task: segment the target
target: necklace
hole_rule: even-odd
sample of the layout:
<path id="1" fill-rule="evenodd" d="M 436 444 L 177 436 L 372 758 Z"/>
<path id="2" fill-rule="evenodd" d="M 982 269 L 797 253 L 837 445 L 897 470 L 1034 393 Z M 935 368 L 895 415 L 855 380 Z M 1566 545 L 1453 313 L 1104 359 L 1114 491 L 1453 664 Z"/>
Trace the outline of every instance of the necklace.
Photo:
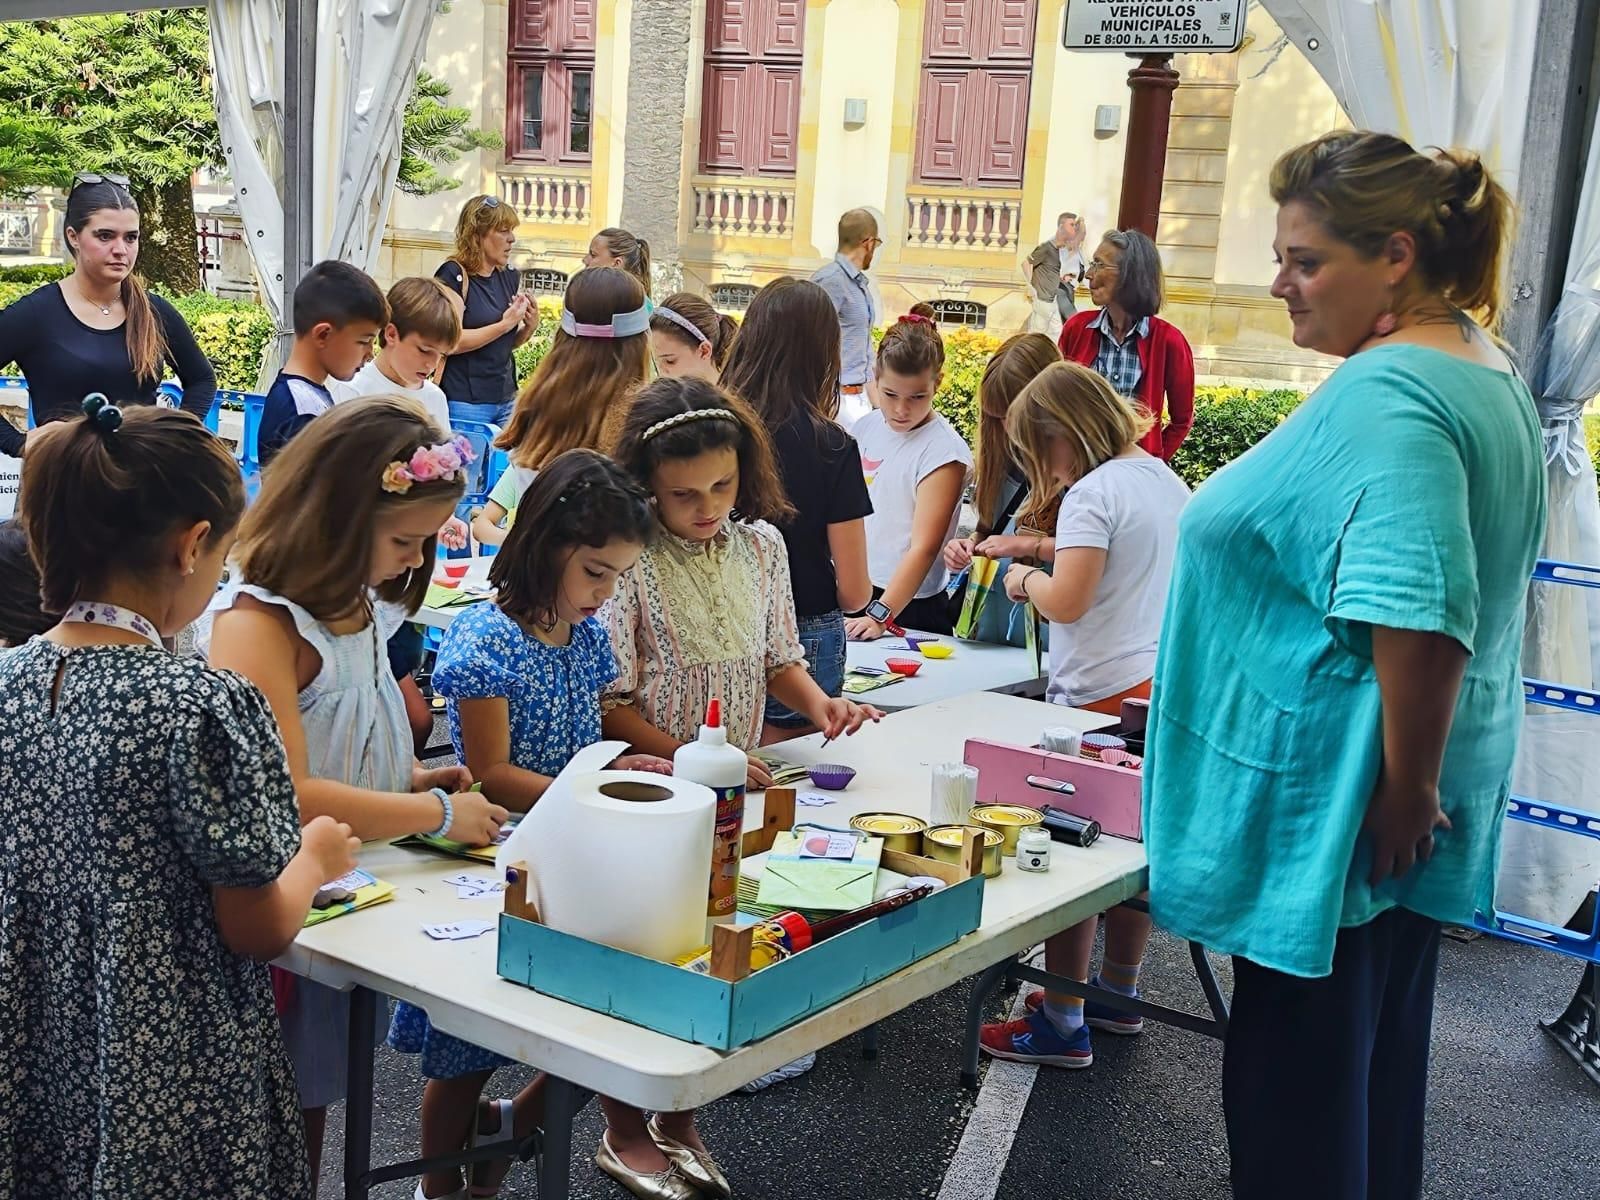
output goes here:
<path id="1" fill-rule="evenodd" d="M 106 602 L 80 601 L 72 604 L 63 615 L 62 622 L 80 623 L 121 629 L 141 636 L 158 649 L 164 649 L 159 634 L 147 618 L 132 610 Z"/>
<path id="2" fill-rule="evenodd" d="M 82 283 L 75 280 L 75 286 L 81 298 L 86 302 L 97 308 L 102 316 L 111 316 L 112 306 L 117 300 L 104 304 L 89 296 Z"/>

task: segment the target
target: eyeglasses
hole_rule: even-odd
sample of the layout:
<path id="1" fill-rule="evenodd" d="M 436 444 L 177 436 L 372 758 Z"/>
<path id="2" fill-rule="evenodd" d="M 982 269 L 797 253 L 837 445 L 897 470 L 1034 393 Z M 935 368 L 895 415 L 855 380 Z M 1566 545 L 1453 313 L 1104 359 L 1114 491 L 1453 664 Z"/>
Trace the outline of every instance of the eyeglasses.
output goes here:
<path id="1" fill-rule="evenodd" d="M 1102 271 L 1107 271 L 1116 272 L 1120 269 L 1118 263 L 1107 262 L 1097 259 L 1093 259 L 1088 263 L 1087 270 L 1091 273 Z"/>
<path id="2" fill-rule="evenodd" d="M 74 187 L 81 185 L 92 185 L 104 183 L 110 183 L 125 189 L 130 188 L 130 180 L 127 176 L 111 173 L 78 172 L 74 178 Z"/>

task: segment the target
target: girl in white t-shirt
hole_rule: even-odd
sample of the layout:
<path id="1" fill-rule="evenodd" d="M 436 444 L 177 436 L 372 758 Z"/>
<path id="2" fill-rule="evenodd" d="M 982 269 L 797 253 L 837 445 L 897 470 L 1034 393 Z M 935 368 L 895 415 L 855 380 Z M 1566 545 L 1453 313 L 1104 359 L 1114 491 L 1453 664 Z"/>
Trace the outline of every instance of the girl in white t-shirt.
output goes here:
<path id="1" fill-rule="evenodd" d="M 1050 623 L 1050 700 L 1115 716 L 1125 698 L 1148 697 L 1181 512 L 1190 490 L 1164 463 L 1138 447 L 1151 419 L 1117 394 L 1098 373 L 1072 362 L 1048 366 L 1025 388 L 1007 414 L 1006 428 L 1035 495 L 1066 488 L 1057 522 L 1053 573 L 1016 563 L 1006 572 L 1006 592 L 1015 602 L 1030 601 Z M 981 1045 L 994 1057 L 1068 1067 L 1088 1067 L 1093 1061 L 1088 1026 L 1119 1034 L 1140 1033 L 1143 1020 L 1059 992 L 1030 998 L 1027 1018 L 984 1027 Z M 1108 912 L 1105 955 L 1097 985 L 1133 997 L 1150 928 L 1149 916 L 1117 906 Z M 1092 918 L 1046 941 L 1046 970 L 1080 981 L 1086 980 L 1098 919 Z"/>
<path id="2" fill-rule="evenodd" d="M 949 576 L 940 552 L 956 531 L 961 496 L 973 458 L 967 444 L 932 404 L 942 376 L 944 349 L 929 306 L 921 303 L 886 331 L 878 349 L 875 372 L 878 407 L 853 427 L 873 512 L 866 519 L 868 566 L 874 598 L 863 613 L 846 621 L 847 636 L 856 641 L 882 637 L 891 622 L 928 632 L 948 634 L 953 630 L 944 589 Z"/>

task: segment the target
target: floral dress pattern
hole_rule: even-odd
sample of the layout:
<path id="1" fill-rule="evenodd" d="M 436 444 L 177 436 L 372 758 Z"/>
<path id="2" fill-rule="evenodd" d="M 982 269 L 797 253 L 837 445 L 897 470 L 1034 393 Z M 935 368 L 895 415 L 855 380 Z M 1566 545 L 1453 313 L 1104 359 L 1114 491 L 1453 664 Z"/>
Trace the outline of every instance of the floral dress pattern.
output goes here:
<path id="1" fill-rule="evenodd" d="M 606 632 L 594 618 L 574 625 L 567 646 L 551 646 L 527 634 L 496 605 L 487 601 L 473 606 L 450 625 L 443 637 L 432 679 L 433 690 L 446 698 L 449 727 L 458 760 L 465 761 L 459 706 L 461 700 L 506 698 L 508 706 L 511 761 L 517 767 L 546 775 L 556 775 L 576 751 L 601 739 L 599 696 L 617 673 Z M 512 1061 L 432 1028 L 423 1009 L 399 1001 L 391 1022 L 389 1044 L 400 1052 L 422 1054 L 422 1073 L 429 1078 L 451 1078 L 508 1064 Z"/>
<path id="2" fill-rule="evenodd" d="M 211 887 L 257 887 L 273 882 L 299 847 L 299 814 L 284 752 L 266 701 L 251 683 L 143 645 L 64 648 L 38 638 L 0 659 L 0 1009 L 0 1196 L 69 1196 L 107 1200 L 162 1196 L 279 1200 L 311 1196 L 295 1082 L 274 1014 L 266 967 L 227 950 L 216 926 Z"/>
<path id="3" fill-rule="evenodd" d="M 720 697 L 729 742 L 747 751 L 759 745 L 768 679 L 786 666 L 804 662 L 785 545 L 777 529 L 765 522 L 744 523 L 730 520 L 712 541 L 690 541 L 659 528 L 637 564 L 619 582 L 618 591 L 599 616 L 607 623 L 619 673 L 603 700 L 606 710 L 630 702 L 652 726 L 681 741 L 695 738 L 710 698 Z"/>

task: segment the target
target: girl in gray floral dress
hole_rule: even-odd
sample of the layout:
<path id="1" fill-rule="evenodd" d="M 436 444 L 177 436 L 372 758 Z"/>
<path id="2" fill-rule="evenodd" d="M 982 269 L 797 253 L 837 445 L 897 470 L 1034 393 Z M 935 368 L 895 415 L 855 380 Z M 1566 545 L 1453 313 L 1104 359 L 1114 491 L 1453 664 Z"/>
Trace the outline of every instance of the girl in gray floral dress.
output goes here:
<path id="1" fill-rule="evenodd" d="M 122 413 L 93 396 L 84 419 L 55 427 L 30 445 L 20 504 L 47 611 L 62 612 L 61 623 L 0 659 L 0 1008 L 0 1195 L 280 1200 L 311 1195 L 293 1075 L 279 1035 L 263 960 L 281 953 L 299 930 L 317 887 L 352 867 L 357 846 L 347 827 L 326 819 L 301 829 L 284 753 L 262 695 L 242 678 L 166 653 L 160 642 L 196 618 L 215 588 L 244 502 L 238 468 L 225 448 L 188 414 L 151 407 Z"/>

